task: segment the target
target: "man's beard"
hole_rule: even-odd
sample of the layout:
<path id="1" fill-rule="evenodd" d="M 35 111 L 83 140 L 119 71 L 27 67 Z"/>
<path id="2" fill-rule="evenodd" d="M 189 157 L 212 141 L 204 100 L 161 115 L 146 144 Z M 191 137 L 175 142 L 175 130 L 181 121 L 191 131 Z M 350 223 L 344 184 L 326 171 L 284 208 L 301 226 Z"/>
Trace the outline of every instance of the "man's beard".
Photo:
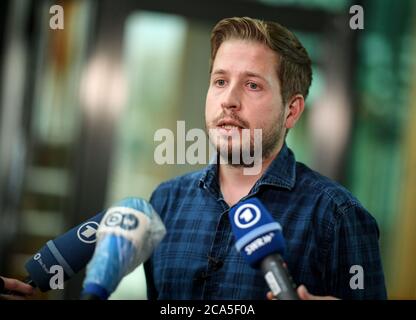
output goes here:
<path id="1" fill-rule="evenodd" d="M 234 167 L 242 167 L 251 168 L 257 161 L 246 163 L 247 156 L 252 157 L 261 156 L 262 160 L 268 159 L 274 152 L 285 133 L 284 122 L 284 109 L 280 113 L 275 126 L 268 127 L 262 126 L 261 131 L 261 154 L 259 154 L 259 146 L 255 143 L 259 140 L 254 138 L 254 133 L 253 129 L 242 129 L 240 135 L 232 137 L 230 136 L 226 137 L 222 136 L 218 133 L 213 136 L 210 134 L 210 130 L 217 130 L 216 124 L 223 118 L 225 118 L 225 114 L 223 113 L 217 118 L 210 125 L 206 123 L 206 128 L 211 144 L 215 147 L 218 154 L 224 162 Z M 243 120 L 234 114 L 227 115 L 227 117 L 245 125 L 247 122 Z M 243 139 L 248 136 L 242 133 L 243 130 L 250 130 L 249 139 Z"/>

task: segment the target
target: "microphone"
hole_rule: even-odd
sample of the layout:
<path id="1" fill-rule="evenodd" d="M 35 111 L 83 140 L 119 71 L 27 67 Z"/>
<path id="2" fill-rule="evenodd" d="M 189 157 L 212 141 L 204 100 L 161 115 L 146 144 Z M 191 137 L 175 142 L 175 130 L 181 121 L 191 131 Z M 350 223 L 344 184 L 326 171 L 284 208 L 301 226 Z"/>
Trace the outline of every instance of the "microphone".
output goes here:
<path id="1" fill-rule="evenodd" d="M 280 300 L 300 300 L 296 292 L 296 287 L 286 267 L 282 258 L 285 250 L 285 241 L 282 234 L 282 229 L 279 223 L 275 221 L 269 212 L 257 198 L 251 198 L 242 202 L 230 210 L 229 215 L 233 233 L 236 239 L 235 248 L 240 252 L 251 267 L 262 270 L 265 279 L 273 294 Z"/>
<path id="2" fill-rule="evenodd" d="M 31 284 L 33 287 L 37 287 L 43 292 L 51 290 L 51 279 L 54 275 L 53 269 L 57 266 L 61 266 L 64 274 L 64 281 L 68 280 L 86 266 L 93 254 L 96 240 L 96 231 L 105 212 L 101 212 L 88 220 L 73 228 L 64 234 L 53 240 L 48 241 L 35 255 L 26 262 L 25 267 L 29 275 L 24 282 Z"/>
<path id="3" fill-rule="evenodd" d="M 84 280 L 81 296 L 82 300 L 106 300 L 112 292 L 114 292 L 122 278 L 131 272 L 139 265 L 148 259 L 154 249 L 166 234 L 166 230 L 160 218 L 151 205 L 143 199 L 130 198 L 121 201 L 107 211 L 98 229 L 97 236 L 97 244 L 92 258 L 87 267 L 86 276 Z"/>

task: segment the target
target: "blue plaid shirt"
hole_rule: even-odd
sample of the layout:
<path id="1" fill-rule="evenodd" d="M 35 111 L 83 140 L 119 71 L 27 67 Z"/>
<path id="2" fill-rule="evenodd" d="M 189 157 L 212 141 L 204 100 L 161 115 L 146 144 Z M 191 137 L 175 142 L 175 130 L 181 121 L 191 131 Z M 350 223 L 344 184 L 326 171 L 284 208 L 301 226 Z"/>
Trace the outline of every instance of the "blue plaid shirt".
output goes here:
<path id="1" fill-rule="evenodd" d="M 386 292 L 378 242 L 379 231 L 375 220 L 345 188 L 296 161 L 291 150 L 285 144 L 265 173 L 242 200 L 254 196 L 258 197 L 282 226 L 287 248 L 285 258 L 291 274 L 296 284 L 304 284 L 313 295 L 331 295 L 345 299 L 386 299 Z M 218 182 L 217 165 L 211 164 L 202 170 L 184 175 L 163 183 L 153 193 L 150 201 L 165 223 L 167 234 L 145 265 L 149 299 L 265 299 L 268 287 L 260 271 L 251 268 L 235 248 L 235 242 L 228 219 L 228 212 L 230 208 L 224 200 Z M 353 287 L 359 283 L 359 273 L 353 268 L 357 265 L 362 267 L 364 289 Z"/>

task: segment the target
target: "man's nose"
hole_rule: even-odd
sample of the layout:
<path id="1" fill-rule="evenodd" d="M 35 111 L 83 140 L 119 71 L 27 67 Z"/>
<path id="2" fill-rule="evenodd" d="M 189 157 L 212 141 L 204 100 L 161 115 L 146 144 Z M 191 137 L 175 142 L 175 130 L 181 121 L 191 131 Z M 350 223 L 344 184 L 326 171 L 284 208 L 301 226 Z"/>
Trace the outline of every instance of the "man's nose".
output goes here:
<path id="1" fill-rule="evenodd" d="M 229 89 L 224 92 L 223 98 L 221 103 L 221 107 L 224 109 L 232 109 L 233 111 L 237 111 L 241 109 L 241 98 L 239 90 L 236 86 L 230 86 L 227 88 Z"/>

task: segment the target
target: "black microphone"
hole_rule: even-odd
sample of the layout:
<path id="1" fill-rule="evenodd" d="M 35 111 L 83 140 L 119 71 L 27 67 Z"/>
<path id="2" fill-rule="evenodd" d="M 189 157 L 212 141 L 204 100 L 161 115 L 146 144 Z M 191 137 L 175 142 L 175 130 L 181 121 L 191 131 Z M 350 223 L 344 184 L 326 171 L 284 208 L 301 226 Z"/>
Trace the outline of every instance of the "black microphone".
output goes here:
<path id="1" fill-rule="evenodd" d="M 299 300 L 296 290 L 296 287 L 287 269 L 284 264 L 282 257 L 285 247 L 282 229 L 279 223 L 275 221 L 269 212 L 257 198 L 251 198 L 242 202 L 229 211 L 229 216 L 233 232 L 236 238 L 236 248 L 253 268 L 260 268 L 268 285 L 274 296 L 281 300 Z"/>
<path id="2" fill-rule="evenodd" d="M 209 264 L 212 269 L 212 271 L 217 271 L 223 267 L 224 263 L 223 261 L 217 258 L 207 255 L 208 261 L 209 259 Z M 205 271 L 201 271 L 201 272 L 197 274 L 197 276 L 193 278 L 193 282 L 194 281 L 197 283 L 201 283 L 207 280 L 211 277 L 211 274 L 210 273 Z"/>
<path id="3" fill-rule="evenodd" d="M 207 256 L 209 261 L 212 266 L 213 271 L 218 271 L 223 266 L 224 262 L 221 260 L 217 258 L 213 257 L 209 255 Z"/>

